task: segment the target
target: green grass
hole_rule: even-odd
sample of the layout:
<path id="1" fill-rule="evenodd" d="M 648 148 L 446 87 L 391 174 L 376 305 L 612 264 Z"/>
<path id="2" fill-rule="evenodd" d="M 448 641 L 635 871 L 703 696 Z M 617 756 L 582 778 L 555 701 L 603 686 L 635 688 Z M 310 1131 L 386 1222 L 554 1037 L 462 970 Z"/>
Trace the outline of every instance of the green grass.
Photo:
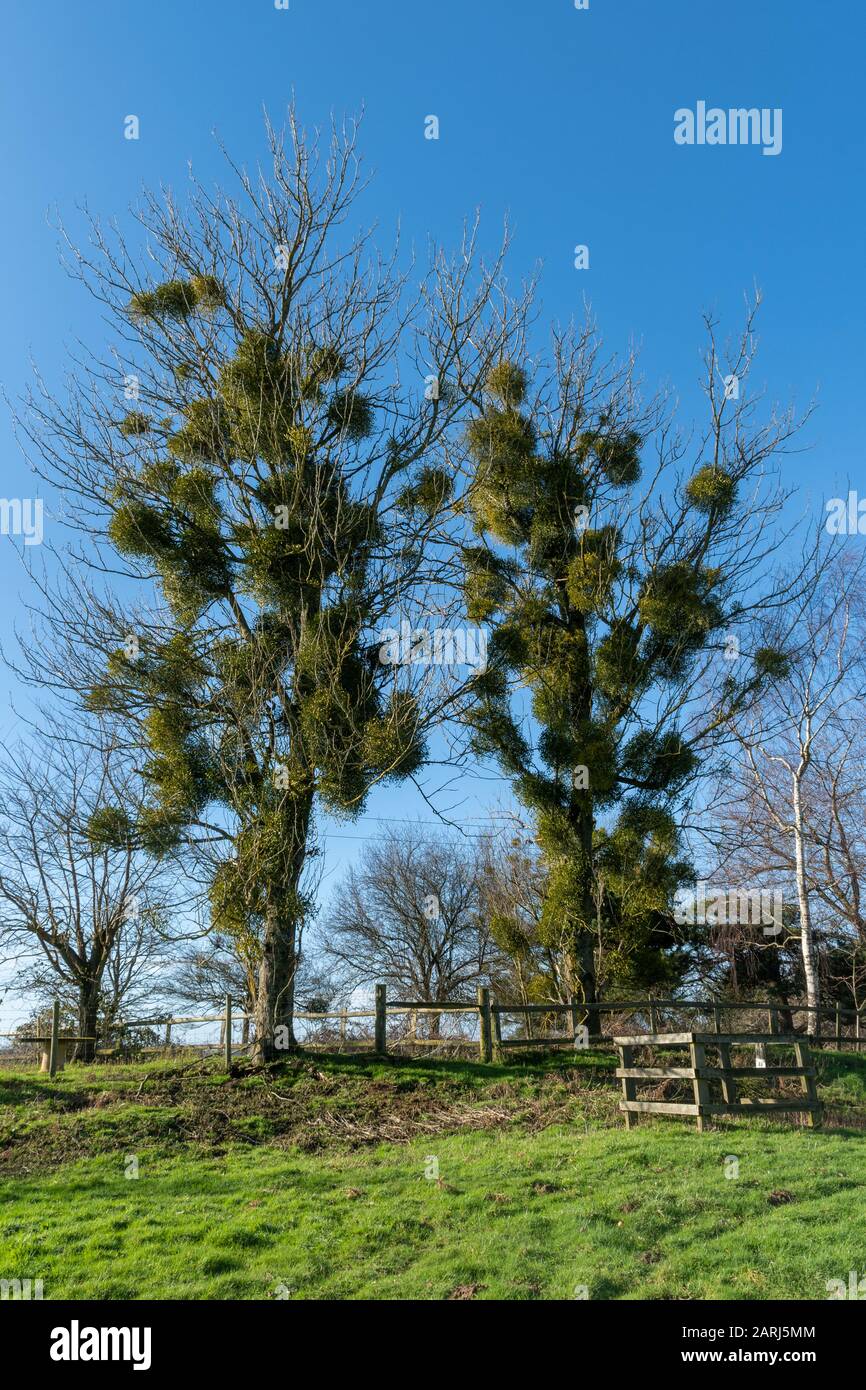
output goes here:
<path id="1" fill-rule="evenodd" d="M 827 1053 L 818 1059 L 828 1123 L 820 1131 L 762 1118 L 723 1125 L 701 1136 L 681 1121 L 649 1121 L 626 1133 L 618 1117 L 611 1056 L 591 1054 L 497 1067 L 425 1060 L 395 1065 L 363 1059 L 318 1057 L 283 1066 L 272 1077 L 246 1070 L 229 1080 L 212 1065 L 181 1073 L 175 1064 L 71 1069 L 53 1081 L 28 1073 L 0 1074 L 0 1277 L 43 1278 L 46 1298 L 313 1299 L 575 1298 L 583 1285 L 594 1299 L 824 1299 L 827 1280 L 866 1270 L 866 1058 Z M 138 1178 L 125 1176 L 130 1154 L 138 1160 Z"/>

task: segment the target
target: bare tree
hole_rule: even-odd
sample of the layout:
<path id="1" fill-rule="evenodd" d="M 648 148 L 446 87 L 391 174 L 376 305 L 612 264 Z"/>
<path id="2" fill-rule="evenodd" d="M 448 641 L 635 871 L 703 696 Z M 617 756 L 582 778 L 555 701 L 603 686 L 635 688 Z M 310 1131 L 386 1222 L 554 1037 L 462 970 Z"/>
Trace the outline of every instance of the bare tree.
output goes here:
<path id="1" fill-rule="evenodd" d="M 36 746 L 8 750 L 0 774 L 0 939 L 6 960 L 14 960 L 23 968 L 18 984 L 38 994 L 73 992 L 81 1037 L 93 1038 L 102 1014 L 103 1021 L 131 999 L 149 973 L 152 985 L 157 972 L 154 943 L 166 940 L 171 887 L 165 866 L 143 854 L 131 844 L 107 846 L 91 833 L 101 811 L 120 797 L 133 805 L 141 787 L 128 765 L 122 765 L 112 744 L 85 745 L 78 741 L 45 739 Z M 85 1058 L 92 1057 L 94 1044 L 88 1041 L 80 1051 Z"/>
<path id="2" fill-rule="evenodd" d="M 561 943 L 551 942 L 540 927 L 547 877 L 541 856 L 535 843 L 516 823 L 512 828 L 484 841 L 481 846 L 481 895 L 482 909 L 499 951 L 497 988 L 502 997 L 523 1003 L 564 1002 L 569 996 L 563 969 Z"/>
<path id="3" fill-rule="evenodd" d="M 128 1019 L 143 1015 L 151 1016 L 163 1008 L 166 973 L 170 965 L 173 951 L 168 915 L 151 911 L 140 912 L 134 899 L 131 914 L 125 916 L 108 955 L 97 995 L 95 1031 L 98 1038 L 107 1039 L 118 1035 L 120 1027 Z M 72 971 L 66 979 L 41 955 L 23 966 L 15 979 L 16 993 L 40 1007 L 43 1030 L 50 1019 L 50 1004 L 55 997 L 61 999 L 61 1017 L 68 1017 L 78 1032 L 81 1026 L 81 988 Z M 93 1044 L 81 1043 L 76 1046 L 75 1055 L 86 1060 L 92 1058 Z"/>
<path id="4" fill-rule="evenodd" d="M 482 859 L 471 842 L 427 834 L 410 824 L 365 847 L 359 867 L 351 867 L 336 892 L 323 929 L 323 958 L 332 964 L 349 988 L 381 981 L 401 995 L 434 1003 L 470 1001 L 478 984 L 489 983 L 498 963 L 498 953 L 482 908 Z M 432 1015 L 431 1036 L 438 1036 L 438 1015 Z"/>

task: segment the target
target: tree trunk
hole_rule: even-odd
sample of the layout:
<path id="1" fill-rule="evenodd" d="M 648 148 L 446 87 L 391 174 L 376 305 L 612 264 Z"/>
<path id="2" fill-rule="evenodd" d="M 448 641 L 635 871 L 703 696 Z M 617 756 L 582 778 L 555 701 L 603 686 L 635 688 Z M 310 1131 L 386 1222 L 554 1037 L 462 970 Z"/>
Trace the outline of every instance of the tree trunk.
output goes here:
<path id="1" fill-rule="evenodd" d="M 300 884 L 307 854 L 307 839 L 313 808 L 313 794 L 309 793 L 286 802 L 284 812 L 286 851 L 279 878 L 272 877 L 263 881 L 265 901 L 264 932 L 255 993 L 254 1012 L 255 1033 L 252 1055 L 254 1063 L 277 1061 L 296 1045 L 293 1022 L 298 933 L 303 911 Z"/>
<path id="2" fill-rule="evenodd" d="M 595 937 L 587 933 L 581 938 L 579 957 L 579 992 L 585 1004 L 589 1006 L 586 1021 L 590 1037 L 599 1033 L 598 1018 L 598 1011 L 590 1007 L 598 1002 L 597 981 L 595 959 Z"/>
<path id="3" fill-rule="evenodd" d="M 573 833 L 579 849 L 579 882 L 574 910 L 576 919 L 572 925 L 567 964 L 565 998 L 577 997 L 587 1004 L 597 1003 L 594 924 L 597 916 L 593 877 L 593 859 L 595 822 L 593 790 L 576 768 L 572 773 L 569 814 Z M 592 709 L 592 692 L 588 668 L 580 672 L 572 694 L 571 705 L 575 725 L 590 718 Z M 591 1034 L 596 1013 L 592 1010 L 587 1019 Z M 584 626 L 582 617 L 578 625 L 583 632 Z"/>
<path id="4" fill-rule="evenodd" d="M 258 1063 L 274 1061 L 284 1056 L 287 1049 L 296 1046 L 293 1024 L 294 989 L 296 968 L 296 923 L 294 915 L 286 916 L 273 906 L 266 910 L 265 924 L 254 1011 L 255 1033 L 253 1060 Z"/>
<path id="5" fill-rule="evenodd" d="M 800 777 L 795 773 L 792 786 L 793 796 L 795 852 L 796 858 L 796 880 L 800 922 L 801 948 L 808 1006 L 817 1010 L 820 1004 L 820 990 L 806 879 L 805 852 Z M 817 1013 L 809 1015 L 809 1032 L 819 1031 Z"/>
<path id="6" fill-rule="evenodd" d="M 94 1060 L 96 1048 L 95 1034 L 97 1029 L 100 980 L 89 977 L 79 983 L 78 1018 L 78 1036 L 92 1040 L 77 1043 L 74 1055 L 81 1061 L 90 1062 Z"/>
<path id="7" fill-rule="evenodd" d="M 577 834 L 581 847 L 582 867 L 578 909 L 580 919 L 573 923 L 567 961 L 565 998 L 576 996 L 589 1005 L 597 1002 L 597 986 L 595 952 L 596 936 L 594 925 L 597 915 L 597 908 L 593 891 L 593 841 L 594 819 L 588 790 L 573 791 L 572 798 L 582 798 L 577 805 Z M 588 1018 L 591 1033 L 595 1015 L 594 1010 Z"/>

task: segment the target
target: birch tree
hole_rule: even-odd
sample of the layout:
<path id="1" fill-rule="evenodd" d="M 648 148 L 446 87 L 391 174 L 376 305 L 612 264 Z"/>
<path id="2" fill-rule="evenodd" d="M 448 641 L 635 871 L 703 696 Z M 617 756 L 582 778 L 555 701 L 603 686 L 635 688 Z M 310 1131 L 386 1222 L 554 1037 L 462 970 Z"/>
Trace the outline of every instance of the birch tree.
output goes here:
<path id="1" fill-rule="evenodd" d="M 738 767 L 734 767 L 716 804 L 721 819 L 721 863 L 750 875 L 753 882 L 787 881 L 796 897 L 797 925 L 807 1004 L 816 1010 L 821 1002 L 821 976 L 816 935 L 816 910 L 838 932 L 838 918 L 847 919 L 860 940 L 864 934 L 861 908 L 862 832 L 856 819 L 862 806 L 866 774 L 860 749 L 862 723 L 866 708 L 866 681 L 863 564 L 858 557 L 841 557 L 821 574 L 810 603 L 803 610 L 798 638 L 787 673 L 768 690 L 749 718 L 733 726 L 741 759 Z"/>

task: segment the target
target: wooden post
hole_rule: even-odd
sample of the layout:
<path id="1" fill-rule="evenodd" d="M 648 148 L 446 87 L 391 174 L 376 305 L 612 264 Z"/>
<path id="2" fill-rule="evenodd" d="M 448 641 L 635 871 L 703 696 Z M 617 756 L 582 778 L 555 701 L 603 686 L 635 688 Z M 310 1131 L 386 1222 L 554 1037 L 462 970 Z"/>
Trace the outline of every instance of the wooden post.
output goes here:
<path id="1" fill-rule="evenodd" d="M 714 1019 L 714 1030 L 717 1035 L 722 1032 L 722 1011 L 720 1005 L 714 1005 L 713 1013 Z"/>
<path id="2" fill-rule="evenodd" d="M 58 1064 L 59 1044 L 60 1000 L 56 998 L 53 1003 L 49 1064 L 49 1074 L 52 1078 L 56 1073 Z"/>
<path id="3" fill-rule="evenodd" d="M 861 1049 L 861 1015 L 858 1010 L 855 1017 L 855 1037 L 856 1041 L 855 1050 L 859 1053 Z"/>
<path id="4" fill-rule="evenodd" d="M 798 1066 L 801 1070 L 801 1089 L 810 1103 L 810 1109 L 806 1112 L 808 1117 L 807 1122 L 810 1127 L 815 1127 L 821 1123 L 821 1112 L 819 1107 L 816 1082 L 813 1070 L 812 1061 L 808 1045 L 798 1041 L 793 1045 Z"/>
<path id="5" fill-rule="evenodd" d="M 480 1060 L 484 1063 L 490 1063 L 492 1059 L 492 1041 L 489 987 L 477 986 L 477 1000 L 479 1015 L 479 1050 Z"/>
<path id="6" fill-rule="evenodd" d="M 342 1009 L 340 1013 L 339 1028 L 340 1047 L 341 1051 L 345 1047 L 347 1034 L 347 1009 Z"/>
<path id="7" fill-rule="evenodd" d="M 659 1032 L 657 1011 L 656 1007 L 655 1000 L 651 998 L 650 1003 L 650 1018 L 651 1026 L 650 1031 L 655 1034 Z"/>
<path id="8" fill-rule="evenodd" d="M 836 1023 L 836 1046 L 841 1049 L 842 1043 L 841 1005 L 837 1001 L 835 1013 Z"/>
<path id="9" fill-rule="evenodd" d="M 732 1105 L 738 1103 L 739 1097 L 735 1078 L 731 1074 L 732 1063 L 730 1047 L 726 1042 L 720 1042 L 718 1046 L 721 1067 L 726 1074 L 721 1078 L 721 1087 L 723 1099 L 726 1104 Z"/>
<path id="10" fill-rule="evenodd" d="M 634 1048 L 630 1045 L 620 1045 L 621 1068 L 626 1069 L 633 1067 Z M 636 1099 L 636 1079 L 623 1077 L 622 1081 L 623 1091 L 623 1100 L 628 1101 Z M 633 1112 L 626 1109 L 624 1111 L 626 1130 L 631 1129 L 633 1120 Z"/>
<path id="11" fill-rule="evenodd" d="M 376 984 L 375 989 L 375 1025 L 374 1048 L 376 1053 L 382 1056 L 386 1055 L 387 1051 L 386 1024 L 386 984 Z"/>
<path id="12" fill-rule="evenodd" d="M 778 1031 L 776 1025 L 777 1016 L 775 1008 L 768 1008 L 768 1031 L 772 1036 Z M 771 1090 L 779 1090 L 781 1087 L 781 1079 L 770 1075 L 768 1078 L 768 1085 Z M 756 1057 L 761 1054 L 766 1064 L 771 1060 L 767 1053 L 766 1046 L 762 1050 L 756 1049 Z"/>
<path id="13" fill-rule="evenodd" d="M 502 1061 L 502 1036 L 501 1013 L 498 1005 L 494 1003 L 491 1006 L 491 1015 L 493 1030 L 493 1048 L 495 1061 Z"/>
<path id="14" fill-rule="evenodd" d="M 226 1070 L 230 1073 L 232 1064 L 232 1002 L 230 994 L 227 994 L 225 1000 L 225 1060 Z"/>
<path id="15" fill-rule="evenodd" d="M 698 1132 L 703 1132 L 705 1127 L 703 1109 L 710 1104 L 709 1086 L 707 1081 L 699 1076 L 699 1072 L 706 1067 L 706 1057 L 704 1045 L 693 1040 L 689 1047 L 691 1066 L 695 1072 L 693 1083 L 694 1100 L 698 1109 L 697 1120 L 697 1126 Z"/>
<path id="16" fill-rule="evenodd" d="M 166 1023 L 165 1027 L 164 1042 L 164 1047 L 168 1048 L 171 1043 L 172 1022 L 170 1018 Z"/>

